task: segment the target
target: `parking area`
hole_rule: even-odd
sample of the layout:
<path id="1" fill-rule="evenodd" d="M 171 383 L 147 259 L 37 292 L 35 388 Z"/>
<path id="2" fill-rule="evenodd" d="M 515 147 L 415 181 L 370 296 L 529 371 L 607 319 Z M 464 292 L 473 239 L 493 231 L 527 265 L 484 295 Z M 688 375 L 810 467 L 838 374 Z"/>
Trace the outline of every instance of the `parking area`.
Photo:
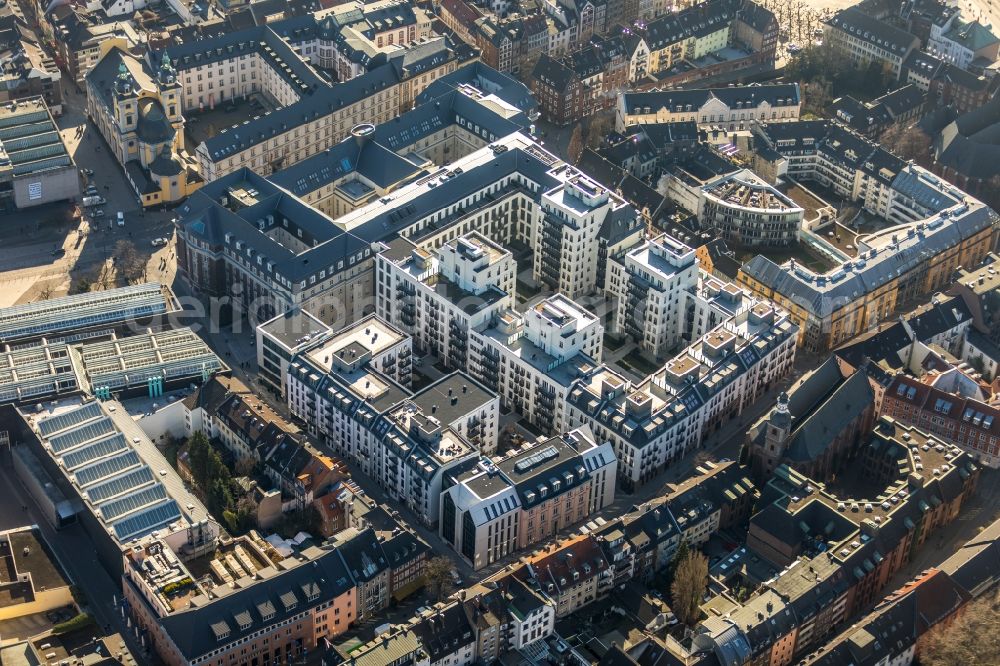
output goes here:
<path id="1" fill-rule="evenodd" d="M 71 86 L 64 86 L 66 112 L 56 121 L 69 153 L 79 168 L 81 183 L 81 201 L 59 203 L 5 214 L 0 230 L 0 307 L 62 295 L 94 278 L 109 261 L 119 240 L 131 240 L 142 258 L 148 261 L 147 279 L 172 280 L 174 262 L 161 260 L 170 259 L 173 211 L 143 211 L 119 163 L 96 128 L 84 115 L 86 98 Z M 90 196 L 99 198 L 103 203 L 84 207 L 82 199 L 88 187 Z M 116 223 L 119 211 L 123 216 L 124 225 Z M 156 246 L 153 239 L 163 239 Z"/>

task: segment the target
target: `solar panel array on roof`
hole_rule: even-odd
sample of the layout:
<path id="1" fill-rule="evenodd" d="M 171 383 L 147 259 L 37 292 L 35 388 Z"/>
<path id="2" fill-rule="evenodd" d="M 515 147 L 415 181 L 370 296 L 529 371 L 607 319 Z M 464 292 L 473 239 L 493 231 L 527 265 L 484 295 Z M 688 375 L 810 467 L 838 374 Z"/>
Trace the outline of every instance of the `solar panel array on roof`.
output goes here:
<path id="1" fill-rule="evenodd" d="M 160 484 L 157 484 L 103 504 L 100 508 L 101 515 L 106 521 L 110 521 L 167 498 L 166 488 Z"/>
<path id="2" fill-rule="evenodd" d="M 152 507 L 140 513 L 132 515 L 114 524 L 113 531 L 120 541 L 125 541 L 147 535 L 179 519 L 181 515 L 178 504 L 175 500 L 171 499 L 163 503 Z"/>
<path id="3" fill-rule="evenodd" d="M 78 409 L 65 413 L 39 420 L 38 425 L 39 430 L 43 436 L 47 436 L 101 415 L 102 413 L 99 403 L 95 401 L 89 403 Z"/>
<path id="4" fill-rule="evenodd" d="M 87 467 L 77 470 L 74 475 L 77 484 L 82 488 L 94 483 L 105 479 L 118 473 L 142 464 L 141 457 L 134 451 L 130 451 L 125 454 L 106 459 Z"/>
<path id="5" fill-rule="evenodd" d="M 60 454 L 96 438 L 114 432 L 115 430 L 109 418 L 105 417 L 49 438 L 49 442 L 55 454 Z"/>
<path id="6" fill-rule="evenodd" d="M 128 448 L 124 436 L 120 433 L 116 433 L 106 438 L 99 440 L 89 445 L 74 450 L 62 457 L 62 463 L 66 469 L 71 470 Z"/>
<path id="7" fill-rule="evenodd" d="M 53 434 L 45 445 L 49 455 L 53 456 L 78 488 L 81 498 L 91 506 L 95 516 L 104 523 L 111 536 L 122 542 L 141 537 L 177 521 L 183 517 L 178 503 L 144 458 L 141 440 L 122 431 L 130 432 L 124 422 L 119 423 L 118 418 L 128 418 L 122 413 L 104 412 L 100 403 L 95 401 L 54 417 L 40 419 L 36 427 L 43 433 Z"/>
<path id="8" fill-rule="evenodd" d="M 86 491 L 89 499 L 93 502 L 98 503 L 121 495 L 153 482 L 155 478 L 150 468 L 144 466 L 135 470 L 113 478 L 96 485 Z M 115 460 L 136 454 L 130 453 L 115 458 Z M 138 456 L 134 457 L 138 464 Z"/>

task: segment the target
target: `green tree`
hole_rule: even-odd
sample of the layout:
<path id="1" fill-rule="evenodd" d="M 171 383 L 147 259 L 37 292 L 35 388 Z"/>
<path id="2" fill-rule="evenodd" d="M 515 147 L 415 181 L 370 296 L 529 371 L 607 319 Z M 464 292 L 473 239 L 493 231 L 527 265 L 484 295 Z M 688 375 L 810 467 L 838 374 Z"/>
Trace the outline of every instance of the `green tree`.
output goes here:
<path id="1" fill-rule="evenodd" d="M 699 551 L 691 550 L 680 560 L 674 573 L 671 588 L 672 609 L 679 622 L 687 625 L 691 625 L 699 618 L 701 601 L 707 586 L 708 568 L 707 558 Z"/>
<path id="2" fill-rule="evenodd" d="M 206 493 L 206 498 L 209 511 L 214 515 L 222 515 L 233 506 L 233 498 L 228 480 L 217 476 L 210 484 Z"/>

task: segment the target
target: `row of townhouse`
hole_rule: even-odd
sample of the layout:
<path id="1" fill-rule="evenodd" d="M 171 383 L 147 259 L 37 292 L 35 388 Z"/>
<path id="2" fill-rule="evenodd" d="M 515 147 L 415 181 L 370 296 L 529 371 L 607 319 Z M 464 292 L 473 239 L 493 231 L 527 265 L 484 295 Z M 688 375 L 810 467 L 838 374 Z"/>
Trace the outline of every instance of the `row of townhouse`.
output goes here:
<path id="1" fill-rule="evenodd" d="M 706 332 L 655 372 L 636 384 L 604 365 L 596 366 L 574 381 L 568 392 L 563 429 L 587 424 L 599 439 L 612 442 L 618 461 L 618 477 L 622 488 L 634 488 L 653 478 L 669 465 L 700 445 L 704 437 L 720 428 L 769 390 L 791 370 L 795 355 L 798 328 L 787 313 L 765 301 L 751 299 L 751 303 Z M 740 298 L 751 298 L 740 293 Z"/>
<path id="2" fill-rule="evenodd" d="M 999 580 L 993 563 L 1000 554 L 1000 522 L 995 522 L 963 545 L 937 568 L 924 572 L 902 586 L 879 603 L 873 611 L 809 654 L 802 662 L 805 666 L 832 666 L 850 661 L 861 664 L 887 663 L 892 664 L 912 664 L 920 637 L 936 627 L 941 630 L 967 610 L 969 602 L 994 594 Z M 875 639 L 874 645 L 865 638 L 870 636 Z"/>
<path id="3" fill-rule="evenodd" d="M 199 432 L 220 443 L 236 464 L 257 465 L 282 493 L 282 510 L 301 509 L 325 497 L 331 488 L 339 486 L 350 477 L 343 463 L 319 452 L 303 433 L 272 410 L 257 396 L 236 379 L 216 376 L 184 399 L 184 430 L 188 437 Z"/>
<path id="4" fill-rule="evenodd" d="M 490 663 L 518 652 L 552 636 L 555 624 L 555 602 L 524 575 L 511 574 L 486 581 L 460 591 L 450 599 L 425 608 L 403 623 L 394 625 L 368 642 L 351 650 L 331 649 L 323 654 L 321 663 L 330 666 L 347 662 L 355 666 L 384 666 L 388 664 L 420 664 L 428 666 L 469 666 L 476 663 Z"/>
<path id="5" fill-rule="evenodd" d="M 659 645 L 672 657 L 689 664 L 714 664 L 722 653 L 729 663 L 777 665 L 795 663 L 847 663 L 856 649 L 871 653 L 872 643 L 850 629 L 840 636 L 862 641 L 836 647 L 836 657 L 825 658 L 825 644 L 849 619 L 879 600 L 883 589 L 920 547 L 926 547 L 935 532 L 954 519 L 975 490 L 979 468 L 956 447 L 944 445 L 922 432 L 882 418 L 859 453 L 859 462 L 848 474 L 867 481 L 872 495 L 853 499 L 839 496 L 819 482 L 782 465 L 758 494 L 749 479 L 722 487 L 701 484 L 710 498 L 714 491 L 724 504 L 732 500 L 735 488 L 750 489 L 748 505 L 753 505 L 747 544 L 710 568 L 711 585 L 690 644 L 670 641 Z M 647 572 L 661 561 L 665 563 L 682 538 L 699 538 L 697 532 L 683 537 L 670 512 L 654 502 L 639 508 L 641 512 L 602 527 L 599 536 L 616 564 L 616 583 Z M 973 551 L 955 561 L 981 560 L 974 564 L 977 593 L 995 583 L 995 573 L 983 574 L 983 564 L 995 555 L 996 542 L 990 533 L 983 539 L 976 538 Z M 738 601 L 731 587 L 741 585 L 744 559 L 767 562 L 772 573 L 748 599 Z M 720 530 L 726 520 L 740 521 L 750 514 L 734 503 L 731 513 L 719 517 Z M 873 649 L 902 654 L 913 647 L 898 642 Z M 706 530 L 716 529 L 713 519 L 699 518 L 711 510 L 694 514 Z M 953 598 L 953 605 L 936 606 L 936 610 L 955 610 L 962 600 Z M 856 663 L 890 663 L 881 657 Z M 736 480 L 749 470 L 737 466 Z M 620 663 L 637 663 L 631 657 Z"/>
<path id="6" fill-rule="evenodd" d="M 853 610 L 871 604 L 914 546 L 913 530 L 937 528 L 974 483 L 974 475 L 962 477 L 963 460 L 950 474 L 961 478 L 959 484 L 932 481 L 914 491 L 912 500 L 897 491 L 884 519 L 850 517 L 862 529 L 844 537 L 846 551 L 799 559 L 800 569 L 784 569 L 746 602 L 726 601 L 729 614 L 710 614 L 695 627 L 691 642 L 660 641 L 647 634 L 609 652 L 615 664 L 641 664 L 645 653 L 698 666 L 717 663 L 721 653 L 731 664 L 856 664 L 910 664 L 920 634 L 960 614 L 967 603 L 995 591 L 998 579 L 993 563 L 1000 551 L 1000 523 L 993 524 L 935 570 L 925 572 L 885 598 L 857 624 L 845 626 Z M 704 468 L 665 498 L 643 505 L 591 535 L 577 536 L 553 545 L 419 613 L 401 625 L 394 625 L 357 650 L 331 649 L 322 656 L 322 663 L 374 666 L 391 662 L 449 666 L 535 658 L 540 654 L 560 655 L 569 649 L 555 623 L 606 597 L 614 587 L 635 594 L 636 588 L 624 587 L 630 580 L 645 581 L 667 565 L 682 537 L 667 507 L 696 492 L 709 507 L 701 524 L 717 530 L 746 519 L 760 495 L 735 462 Z M 766 503 L 787 500 L 787 492 L 824 495 L 825 489 L 810 489 L 802 477 L 791 476 L 765 487 Z M 739 550 L 712 569 L 714 583 L 725 585 L 730 575 L 722 565 L 742 555 Z M 804 501 L 797 496 L 789 501 L 795 506 Z"/>
<path id="7" fill-rule="evenodd" d="M 886 388 L 880 406 L 880 413 L 892 417 L 901 423 L 910 424 L 939 437 L 947 443 L 957 445 L 983 465 L 992 468 L 1000 467 L 1000 411 L 996 406 L 976 397 L 969 397 L 953 392 L 919 379 L 900 374 L 896 376 Z"/>
<path id="8" fill-rule="evenodd" d="M 747 468 L 733 461 L 715 463 L 709 462 L 696 468 L 691 475 L 678 484 L 670 486 L 665 494 L 644 503 L 621 516 L 603 525 L 594 533 L 611 564 L 616 587 L 632 579 L 646 583 L 670 565 L 682 540 L 697 548 L 717 532 L 743 524 L 750 518 L 760 493 L 751 479 Z"/>
<path id="9" fill-rule="evenodd" d="M 358 666 L 410 661 L 423 664 L 456 666 L 510 659 L 512 653 L 523 655 L 537 654 L 548 643 L 565 653 L 556 636 L 556 623 L 609 596 L 613 590 L 633 579 L 647 581 L 668 566 L 682 538 L 698 544 L 708 535 L 746 520 L 759 494 L 745 474 L 746 469 L 733 462 L 709 463 L 661 498 L 653 500 L 602 526 L 595 533 L 571 536 L 541 548 L 478 583 L 457 591 L 447 600 L 425 608 L 405 623 L 395 625 L 349 655 L 336 648 L 323 655 L 324 664 L 335 664 L 346 658 Z"/>
<path id="10" fill-rule="evenodd" d="M 795 123 L 770 123 L 754 126 L 755 164 L 772 177 L 818 182 L 891 222 L 892 227 L 857 238 L 858 256 L 821 275 L 793 262 L 779 266 L 761 255 L 742 266 L 737 280 L 758 296 L 769 299 L 788 310 L 800 328 L 800 346 L 818 352 L 838 346 L 888 318 L 900 302 L 946 288 L 959 266 L 978 266 L 995 245 L 996 215 L 989 207 L 922 168 L 904 162 L 863 137 L 834 122 L 808 121 Z"/>
<path id="11" fill-rule="evenodd" d="M 618 94 L 628 86 L 674 86 L 708 76 L 716 76 L 773 61 L 777 40 L 777 20 L 770 11 L 750 1 L 709 0 L 675 12 L 670 12 L 645 24 L 611 30 L 604 36 L 595 35 L 590 41 L 566 54 L 548 52 L 540 55 L 530 76 L 529 83 L 547 120 L 559 124 L 570 124 L 612 105 Z M 739 57 L 730 56 L 705 60 L 711 54 L 728 53 L 727 50 L 741 53 Z"/>
<path id="12" fill-rule="evenodd" d="M 859 66 L 882 65 L 894 76 L 899 76 L 904 64 L 913 53 L 919 53 L 952 65 L 959 69 L 981 73 L 997 60 L 1000 50 L 1000 39 L 985 25 L 974 19 L 970 21 L 964 19 L 960 8 L 947 6 L 943 3 L 926 3 L 921 6 L 904 9 L 900 7 L 897 15 L 893 16 L 872 6 L 861 4 L 841 10 L 825 22 L 823 41 L 841 52 Z"/>
<path id="13" fill-rule="evenodd" d="M 310 545 L 283 557 L 255 532 L 233 539 L 219 539 L 206 557 L 194 558 L 182 543 L 154 538 L 145 539 L 125 552 L 125 568 L 121 583 L 132 623 L 146 631 L 146 644 L 171 666 L 223 666 L 233 663 L 269 663 L 301 660 L 333 638 L 388 608 L 393 599 L 410 593 L 421 580 L 430 548 L 411 532 L 398 527 L 389 531 L 348 529 L 321 546 Z"/>

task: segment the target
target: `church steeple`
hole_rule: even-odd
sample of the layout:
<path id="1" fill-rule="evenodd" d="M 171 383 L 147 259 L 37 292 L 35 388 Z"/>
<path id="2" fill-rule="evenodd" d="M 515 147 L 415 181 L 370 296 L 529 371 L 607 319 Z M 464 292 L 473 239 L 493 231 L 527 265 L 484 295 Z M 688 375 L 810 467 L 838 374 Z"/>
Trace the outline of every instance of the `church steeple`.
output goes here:
<path id="1" fill-rule="evenodd" d="M 132 91 L 132 77 L 123 59 L 119 64 L 118 73 L 115 83 L 115 88 L 118 93 L 122 95 L 129 95 Z"/>

